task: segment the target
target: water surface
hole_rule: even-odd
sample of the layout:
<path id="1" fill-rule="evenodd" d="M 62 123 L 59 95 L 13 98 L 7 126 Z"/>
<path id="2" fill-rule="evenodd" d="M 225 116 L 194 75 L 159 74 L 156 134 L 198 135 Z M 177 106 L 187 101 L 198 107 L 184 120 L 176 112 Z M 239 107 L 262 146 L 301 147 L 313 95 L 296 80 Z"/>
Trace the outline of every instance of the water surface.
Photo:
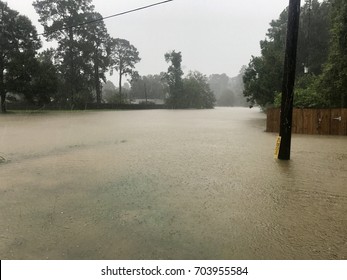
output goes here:
<path id="1" fill-rule="evenodd" d="M 36 114 L 12 114 L 0 117 L 0 259 L 347 259 L 347 137 L 293 135 L 291 162 L 276 161 L 272 157 L 277 134 L 265 133 L 265 115 L 255 109 L 237 108 L 218 108 L 214 110 L 176 110 L 56 112 Z"/>

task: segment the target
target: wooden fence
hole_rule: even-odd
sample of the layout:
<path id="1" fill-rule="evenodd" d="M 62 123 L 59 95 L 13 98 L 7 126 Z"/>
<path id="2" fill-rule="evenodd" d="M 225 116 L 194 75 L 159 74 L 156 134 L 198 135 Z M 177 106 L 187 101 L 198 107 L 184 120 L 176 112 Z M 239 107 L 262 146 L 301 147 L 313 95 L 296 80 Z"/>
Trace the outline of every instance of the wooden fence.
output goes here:
<path id="1" fill-rule="evenodd" d="M 299 109 L 295 108 L 293 111 L 293 115 L 292 132 L 300 134 L 309 134 L 332 135 L 347 135 L 347 109 Z M 275 108 L 273 109 L 267 109 L 267 119 L 266 132 L 279 132 L 280 122 L 280 109 Z"/>

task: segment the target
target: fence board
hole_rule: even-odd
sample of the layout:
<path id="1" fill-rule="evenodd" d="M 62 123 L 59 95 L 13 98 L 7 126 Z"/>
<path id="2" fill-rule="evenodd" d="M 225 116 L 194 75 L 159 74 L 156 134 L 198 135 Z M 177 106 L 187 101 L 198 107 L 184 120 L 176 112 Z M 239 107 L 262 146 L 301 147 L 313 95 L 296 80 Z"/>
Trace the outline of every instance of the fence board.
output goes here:
<path id="1" fill-rule="evenodd" d="M 347 109 L 303 109 L 295 108 L 293 111 L 293 115 L 292 132 L 300 134 L 309 134 L 332 135 L 347 135 Z M 272 109 L 267 109 L 267 125 L 266 132 L 279 132 L 280 122 L 280 109 L 276 108 Z"/>
<path id="2" fill-rule="evenodd" d="M 269 132 L 278 132 L 279 130 L 279 123 L 280 113 L 280 109 L 276 108 L 272 108 L 274 109 L 268 110 L 267 119 L 267 124 L 266 131 Z"/>
<path id="3" fill-rule="evenodd" d="M 330 120 L 331 114 L 331 110 L 329 109 L 317 109 L 317 133 L 323 135 L 329 135 L 331 132 L 330 124 L 331 124 Z"/>
<path id="4" fill-rule="evenodd" d="M 341 115 L 342 119 L 341 122 L 342 120 L 341 127 L 341 134 L 339 135 L 347 135 L 347 109 L 342 109 Z"/>

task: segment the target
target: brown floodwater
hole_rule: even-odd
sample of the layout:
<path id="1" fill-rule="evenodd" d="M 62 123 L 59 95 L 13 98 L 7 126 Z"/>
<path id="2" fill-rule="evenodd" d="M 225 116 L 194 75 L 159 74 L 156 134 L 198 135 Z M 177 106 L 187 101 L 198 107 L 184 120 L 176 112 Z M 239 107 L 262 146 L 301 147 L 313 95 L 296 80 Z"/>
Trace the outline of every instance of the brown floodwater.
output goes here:
<path id="1" fill-rule="evenodd" d="M 273 153 L 277 134 L 265 133 L 265 115 L 256 109 L 240 108 L 217 108 L 213 110 L 178 110 L 106 111 L 26 113 L 0 115 L 0 259 L 347 259 L 347 137 L 293 135 L 291 162 L 274 160 Z"/>

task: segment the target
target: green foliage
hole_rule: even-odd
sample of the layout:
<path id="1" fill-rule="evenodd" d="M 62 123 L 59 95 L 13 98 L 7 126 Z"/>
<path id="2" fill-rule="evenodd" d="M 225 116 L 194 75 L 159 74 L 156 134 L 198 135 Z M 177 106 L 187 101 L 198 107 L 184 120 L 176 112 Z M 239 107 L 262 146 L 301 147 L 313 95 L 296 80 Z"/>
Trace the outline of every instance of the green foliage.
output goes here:
<path id="1" fill-rule="evenodd" d="M 286 9 L 281 14 L 278 20 L 273 20 L 270 24 L 266 39 L 260 42 L 261 50 L 261 57 L 255 57 L 253 56 L 246 70 L 243 78 L 245 86 L 244 94 L 249 102 L 258 104 L 263 107 L 271 106 L 275 101 L 276 92 L 282 92 L 283 65 L 285 46 L 287 24 L 288 10 Z M 321 74 L 323 64 L 326 60 L 328 51 L 329 35 L 329 19 L 328 17 L 330 6 L 328 2 L 321 3 L 317 0 L 313 0 L 311 9 L 307 1 L 301 10 L 299 35 L 296 78 L 299 79 L 304 75 L 304 67 L 308 67 L 311 73 L 317 75 Z M 318 99 L 316 103 L 320 103 Z"/>
<path id="2" fill-rule="evenodd" d="M 169 89 L 169 96 L 166 100 L 167 105 L 174 109 L 183 108 L 193 108 L 202 109 L 213 108 L 215 103 L 216 99 L 209 85 L 207 77 L 201 73 L 197 71 L 189 73 L 186 78 L 182 79 L 183 73 L 181 67 L 182 57 L 181 52 L 173 51 L 165 54 L 165 61 L 171 63 L 166 74 L 165 72 L 164 79 L 167 81 Z"/>
<path id="3" fill-rule="evenodd" d="M 36 62 L 35 57 L 37 51 L 41 46 L 40 40 L 38 38 L 36 29 L 28 18 L 9 8 L 5 2 L 0 1 L 0 24 L 1 28 L 0 33 L 0 85 L 1 111 L 6 113 L 6 105 L 5 103 L 7 92 L 18 92 L 22 93 L 22 89 L 25 88 L 25 84 L 30 82 L 32 77 L 32 71 Z"/>
<path id="4" fill-rule="evenodd" d="M 331 107 L 347 107 L 347 31 L 347 2 L 344 0 L 331 0 L 332 5 L 331 18 L 331 41 L 328 60 L 324 67 L 323 73 L 321 77 L 319 85 L 324 97 L 328 100 Z"/>
<path id="5" fill-rule="evenodd" d="M 186 108 L 209 109 L 213 108 L 216 101 L 216 99 L 208 83 L 208 78 L 204 75 L 197 71 L 193 71 L 195 72 L 190 72 L 187 76 L 183 81 L 184 95 L 183 93 L 184 99 L 182 102 Z"/>
<path id="6" fill-rule="evenodd" d="M 52 61 L 52 51 L 47 50 L 41 53 L 40 53 L 37 59 L 33 63 L 30 70 L 31 78 L 30 82 L 25 83 L 21 92 L 25 95 L 26 99 L 33 103 L 41 105 L 49 103 L 54 100 L 58 89 L 58 85 L 59 81 L 57 70 Z"/>
<path id="7" fill-rule="evenodd" d="M 93 100 L 95 90 L 97 102 L 101 103 L 101 80 L 105 80 L 105 73 L 108 69 L 109 40 L 109 36 L 103 21 L 98 21 L 92 24 L 77 26 L 81 23 L 91 21 L 101 18 L 101 15 L 95 12 L 90 0 L 35 0 L 33 5 L 40 18 L 39 20 L 44 27 L 46 40 L 55 40 L 59 43 L 55 53 L 55 58 L 63 84 L 60 91 L 63 95 L 60 101 L 69 100 L 71 104 L 85 102 L 82 100 Z"/>
<path id="8" fill-rule="evenodd" d="M 282 63 L 278 60 L 273 59 L 273 63 L 272 64 L 268 62 L 271 59 L 260 57 L 252 57 L 252 59 L 244 73 L 243 79 L 245 88 L 244 91 L 244 95 L 251 104 L 255 104 L 256 103 L 261 106 L 265 107 L 270 104 L 273 104 L 274 100 L 275 93 L 281 90 L 281 88 L 283 67 Z"/>
<path id="9" fill-rule="evenodd" d="M 263 107 L 265 107 L 274 102 L 275 93 L 281 90 L 283 71 L 283 64 L 285 43 L 287 23 L 287 17 L 288 13 L 286 9 L 281 14 L 278 20 L 271 22 L 267 35 L 268 39 L 260 42 L 262 56 L 258 57 L 253 56 L 248 66 L 245 70 L 243 78 L 245 88 L 244 91 L 244 95 L 251 104 L 257 104 Z"/>
<path id="10" fill-rule="evenodd" d="M 164 100 L 166 95 L 167 90 L 167 86 L 165 82 L 163 80 L 164 73 L 159 74 L 161 75 L 149 75 L 136 78 L 138 79 L 133 79 L 131 82 L 131 97 L 134 99 L 160 99 Z"/>
<path id="11" fill-rule="evenodd" d="M 294 107 L 301 108 L 324 108 L 329 106 L 328 102 L 320 92 L 318 84 L 319 78 L 313 74 L 309 74 L 299 78 L 296 82 L 294 94 L 294 98 L 293 103 Z M 275 96 L 274 107 L 281 107 L 281 93 L 277 92 Z"/>
<path id="12" fill-rule="evenodd" d="M 130 42 L 124 39 L 116 38 L 118 39 L 112 39 L 110 45 L 110 54 L 111 60 L 110 58 L 111 69 L 116 70 L 119 74 L 119 90 L 120 100 L 121 104 L 124 100 L 122 100 L 122 79 L 123 75 L 128 75 L 132 76 L 135 72 L 134 69 L 136 64 L 141 60 L 138 50 L 134 46 L 130 44 Z"/>
<path id="13" fill-rule="evenodd" d="M 309 68 L 309 73 L 319 76 L 322 72 L 323 66 L 327 59 L 328 55 L 330 36 L 330 32 L 329 28 L 330 24 L 330 3 L 326 1 L 321 1 L 313 0 L 310 8 L 308 0 L 301 10 L 300 21 L 299 36 L 297 58 L 297 76 L 300 77 L 304 75 L 304 68 L 305 66 Z"/>
<path id="14" fill-rule="evenodd" d="M 43 26 L 44 28 L 46 38 L 50 41 L 54 40 L 58 41 L 59 45 L 65 44 L 67 38 L 69 38 L 70 33 L 70 29 L 65 27 L 75 26 L 85 21 L 87 15 L 95 10 L 92 4 L 92 0 L 37 0 L 33 2 L 33 5 L 40 18 L 39 21 Z M 78 28 L 73 29 L 74 36 L 78 36 Z"/>
<path id="15" fill-rule="evenodd" d="M 105 82 L 106 80 L 105 74 L 108 70 L 110 63 L 110 47 L 111 39 L 108 33 L 105 25 L 103 21 L 99 20 L 91 24 L 84 25 L 79 28 L 79 33 L 83 39 L 78 42 L 79 48 L 81 50 L 83 50 L 83 58 L 85 62 L 83 65 L 83 71 L 89 75 L 89 79 L 93 89 L 95 90 L 97 103 L 101 104 L 102 94 L 101 81 Z M 85 14 L 85 20 L 89 22 L 102 18 L 101 14 L 95 12 L 91 12 Z"/>
<path id="16" fill-rule="evenodd" d="M 167 105 L 173 108 L 184 108 L 186 105 L 184 99 L 183 84 L 182 80 L 183 72 L 181 68 L 182 57 L 181 52 L 172 51 L 164 55 L 166 63 L 170 63 L 168 70 L 164 77 L 168 84 L 169 88 L 169 96 L 166 101 Z"/>

